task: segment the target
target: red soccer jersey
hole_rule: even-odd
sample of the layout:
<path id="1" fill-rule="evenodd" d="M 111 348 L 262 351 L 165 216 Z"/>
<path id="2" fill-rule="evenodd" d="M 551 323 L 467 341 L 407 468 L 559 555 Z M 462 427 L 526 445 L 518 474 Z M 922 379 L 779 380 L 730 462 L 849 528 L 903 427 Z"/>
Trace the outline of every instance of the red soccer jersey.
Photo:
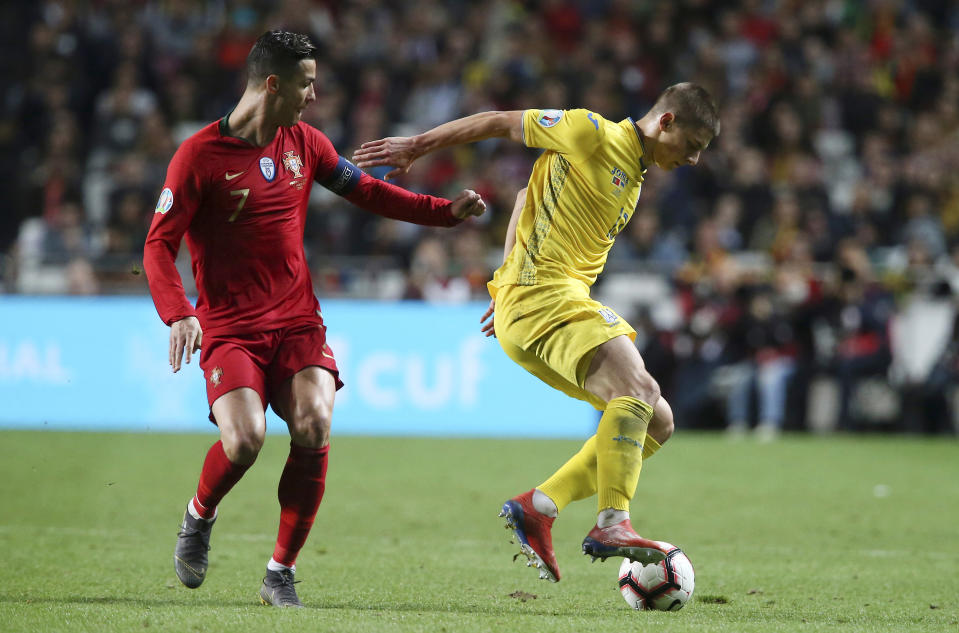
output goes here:
<path id="1" fill-rule="evenodd" d="M 311 186 L 315 179 L 360 206 L 381 215 L 428 225 L 450 226 L 459 222 L 450 212 L 449 200 L 411 193 L 371 177 L 338 156 L 328 137 L 305 123 L 279 128 L 271 144 L 261 148 L 225 134 L 223 120 L 205 127 L 180 145 L 168 168 L 165 182 L 145 244 L 144 267 L 157 311 L 166 325 L 189 316 L 197 316 L 206 335 L 238 334 L 275 329 L 301 319 L 320 320 L 303 246 L 303 235 Z M 174 262 L 184 233 L 190 252 L 198 294 L 196 309 L 188 302 Z"/>

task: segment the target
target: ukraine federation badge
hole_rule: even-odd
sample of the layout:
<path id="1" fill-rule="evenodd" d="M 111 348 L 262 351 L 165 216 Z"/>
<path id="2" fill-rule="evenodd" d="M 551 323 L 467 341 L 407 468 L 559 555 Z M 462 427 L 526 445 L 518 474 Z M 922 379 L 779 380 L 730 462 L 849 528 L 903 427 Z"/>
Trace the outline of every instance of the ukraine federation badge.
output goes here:
<path id="1" fill-rule="evenodd" d="M 173 191 L 169 188 L 164 188 L 161 193 L 155 208 L 155 213 L 166 214 L 172 208 L 173 202 Z"/>
<path id="2" fill-rule="evenodd" d="M 272 182 L 276 175 L 276 168 L 273 160 L 268 157 L 261 157 L 259 163 L 261 173 L 267 182 Z"/>
<path id="3" fill-rule="evenodd" d="M 552 109 L 542 110 L 537 121 L 540 125 L 547 128 L 555 126 L 562 119 L 563 113 L 561 110 Z"/>

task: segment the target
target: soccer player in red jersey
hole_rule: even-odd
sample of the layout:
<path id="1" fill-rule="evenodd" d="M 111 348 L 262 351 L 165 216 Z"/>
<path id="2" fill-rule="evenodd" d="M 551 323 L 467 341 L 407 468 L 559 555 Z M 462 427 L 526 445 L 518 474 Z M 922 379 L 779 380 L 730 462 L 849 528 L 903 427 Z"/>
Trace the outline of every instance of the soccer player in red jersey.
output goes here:
<path id="1" fill-rule="evenodd" d="M 265 410 L 268 405 L 287 423 L 291 437 L 290 452 L 279 482 L 278 496 L 281 508 L 278 538 L 259 593 L 265 604 L 302 607 L 294 588 L 294 564 L 310 530 L 325 489 L 331 417 L 335 393 L 342 385 L 315 295 L 302 243 L 309 196 L 314 180 L 360 207 L 386 217 L 432 226 L 453 226 L 472 215 L 481 215 L 486 207 L 478 195 L 466 189 L 453 201 L 409 192 L 369 176 L 338 155 L 326 135 L 299 120 L 303 111 L 315 98 L 316 50 L 306 36 L 273 30 L 258 38 L 247 59 L 248 84 L 238 104 L 228 115 L 198 131 L 179 147 L 169 166 L 145 246 L 144 267 L 157 312 L 170 329 L 169 361 L 174 373 L 200 349 L 212 422 L 219 426 L 220 440 L 209 449 L 200 476 L 197 491 L 187 506 L 174 555 L 176 574 L 185 586 L 197 588 L 206 577 L 210 536 L 218 504 L 255 460 L 265 438 Z M 185 234 L 199 297 L 195 309 L 187 299 L 174 261 Z"/>

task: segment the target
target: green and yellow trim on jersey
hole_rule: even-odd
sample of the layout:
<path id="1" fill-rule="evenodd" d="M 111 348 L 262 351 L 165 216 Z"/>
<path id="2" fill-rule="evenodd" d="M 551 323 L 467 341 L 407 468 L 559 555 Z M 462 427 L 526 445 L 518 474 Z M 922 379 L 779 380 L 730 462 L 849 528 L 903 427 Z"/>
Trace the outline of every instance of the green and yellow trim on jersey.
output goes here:
<path id="1" fill-rule="evenodd" d="M 533 225 L 533 230 L 527 243 L 527 247 L 523 252 L 522 266 L 519 273 L 518 285 L 529 286 L 536 285 L 536 259 L 543 243 L 547 240 L 553 221 L 553 217 L 557 209 L 557 202 L 563 191 L 569 172 L 570 164 L 560 155 L 550 170 L 549 179 L 549 185 L 545 190 L 540 204 L 537 205 Z"/>
<path id="2" fill-rule="evenodd" d="M 617 234 L 626 226 L 636 206 L 646 166 L 644 141 L 631 118 L 614 123 L 589 110 L 545 110 L 531 109 L 524 112 L 522 119 L 524 141 L 527 146 L 546 149 L 534 165 L 528 186 L 526 203 L 519 216 L 516 231 L 516 245 L 488 286 L 494 298 L 499 288 L 511 285 L 527 286 L 572 281 L 591 286 L 605 265 L 607 255 Z"/>

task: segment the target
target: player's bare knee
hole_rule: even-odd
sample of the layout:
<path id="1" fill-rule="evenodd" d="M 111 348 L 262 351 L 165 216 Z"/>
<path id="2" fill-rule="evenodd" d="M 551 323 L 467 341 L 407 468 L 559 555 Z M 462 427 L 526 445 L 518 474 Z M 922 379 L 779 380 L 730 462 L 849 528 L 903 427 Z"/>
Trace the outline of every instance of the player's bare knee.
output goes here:
<path id="1" fill-rule="evenodd" d="M 265 432 L 257 428 L 244 428 L 228 435 L 224 433 L 222 440 L 224 451 L 227 457 L 231 462 L 239 464 L 252 464 L 256 459 L 265 439 Z"/>
<path id="2" fill-rule="evenodd" d="M 649 372 L 643 370 L 627 382 L 613 397 L 620 397 L 627 396 L 636 398 L 645 402 L 651 406 L 655 407 L 660 397 L 660 389 L 658 384 Z"/>
<path id="3" fill-rule="evenodd" d="M 292 439 L 299 445 L 316 448 L 323 447 L 329 443 L 332 413 L 331 408 L 320 403 L 300 407 L 296 407 L 290 427 Z"/>

